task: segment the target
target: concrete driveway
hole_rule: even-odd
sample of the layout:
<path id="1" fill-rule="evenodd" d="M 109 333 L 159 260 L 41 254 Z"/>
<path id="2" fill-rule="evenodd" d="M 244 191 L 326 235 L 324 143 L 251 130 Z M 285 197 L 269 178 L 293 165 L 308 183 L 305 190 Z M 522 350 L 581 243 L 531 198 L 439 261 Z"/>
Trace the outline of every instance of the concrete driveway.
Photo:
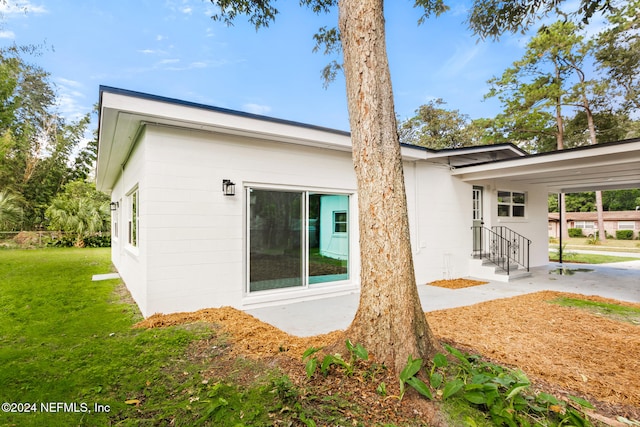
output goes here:
<path id="1" fill-rule="evenodd" d="M 640 303 L 640 260 L 620 263 L 592 265 L 565 263 L 564 264 L 552 263 L 546 266 L 531 269 L 532 276 L 513 281 L 509 283 L 493 282 L 468 288 L 454 290 L 420 284 L 418 288 L 423 308 L 426 312 L 475 304 L 480 302 L 530 293 L 545 290 L 568 292 L 586 295 L 595 295 L 629 302 Z M 359 293 L 354 293 L 349 295 L 248 310 L 246 312 L 293 335 L 302 336 L 312 336 L 348 327 L 356 312 L 359 300 Z M 639 257 L 639 254 L 617 254 L 623 256 Z"/>

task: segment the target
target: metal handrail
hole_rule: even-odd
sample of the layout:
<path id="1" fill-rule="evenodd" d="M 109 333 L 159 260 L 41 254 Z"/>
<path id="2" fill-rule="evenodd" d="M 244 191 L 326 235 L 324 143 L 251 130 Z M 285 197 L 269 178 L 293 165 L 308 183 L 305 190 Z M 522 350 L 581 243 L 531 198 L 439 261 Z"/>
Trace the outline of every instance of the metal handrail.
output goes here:
<path id="1" fill-rule="evenodd" d="M 484 259 L 498 266 L 509 274 L 511 269 L 511 265 L 515 264 L 524 268 L 529 271 L 530 258 L 529 251 L 531 240 L 508 228 L 503 226 L 495 226 L 490 229 L 483 226 L 472 226 L 474 236 L 478 235 L 479 239 L 478 249 L 474 248 L 475 254 Z"/>

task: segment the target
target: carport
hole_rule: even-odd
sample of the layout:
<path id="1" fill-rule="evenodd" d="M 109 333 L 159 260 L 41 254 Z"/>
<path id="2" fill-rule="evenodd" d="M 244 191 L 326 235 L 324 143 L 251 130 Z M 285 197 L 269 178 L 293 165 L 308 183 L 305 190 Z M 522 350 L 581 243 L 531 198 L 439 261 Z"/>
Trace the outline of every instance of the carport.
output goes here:
<path id="1" fill-rule="evenodd" d="M 621 141 L 537 154 L 454 168 L 452 174 L 469 183 L 479 182 L 495 178 L 509 178 L 513 183 L 545 185 L 549 193 L 570 193 L 603 190 L 614 190 L 640 188 L 640 138 Z"/>
<path id="2" fill-rule="evenodd" d="M 550 194 L 555 194 L 640 188 L 640 138 L 626 140 L 530 155 L 453 168 L 452 175 L 457 176 L 463 181 L 473 184 L 493 179 L 507 179 L 515 185 L 533 185 L 544 188 Z M 560 262 L 562 262 L 562 240 L 560 236 Z M 562 216 L 559 220 L 562 227 Z"/>

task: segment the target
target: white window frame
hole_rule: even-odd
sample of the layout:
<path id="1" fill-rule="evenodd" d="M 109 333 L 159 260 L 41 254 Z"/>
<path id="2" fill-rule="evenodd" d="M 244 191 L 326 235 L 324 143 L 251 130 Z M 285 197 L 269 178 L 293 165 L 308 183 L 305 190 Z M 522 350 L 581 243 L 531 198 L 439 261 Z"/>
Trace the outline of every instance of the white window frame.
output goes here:
<path id="1" fill-rule="evenodd" d="M 137 185 L 126 194 L 127 198 L 127 247 L 135 249 L 139 248 L 140 240 L 140 206 L 139 187 Z"/>
<path id="2" fill-rule="evenodd" d="M 496 195 L 497 205 L 497 214 L 498 218 L 525 219 L 527 216 L 527 201 L 528 197 L 526 192 L 520 191 L 502 190 L 498 190 Z M 500 206 L 508 206 L 508 215 L 501 215 Z M 514 215 L 514 208 L 519 208 L 521 207 L 523 211 L 523 215 Z M 500 201 L 501 193 L 508 193 L 508 201 Z M 522 203 L 514 201 L 515 197 L 514 195 L 522 196 L 524 200 Z"/>
<path id="3" fill-rule="evenodd" d="M 112 213 L 112 239 L 118 242 L 120 236 L 121 216 L 122 199 L 120 199 L 114 203 L 116 203 L 116 209 Z"/>
<path id="4" fill-rule="evenodd" d="M 338 211 L 334 211 L 332 212 L 333 218 L 333 233 L 336 234 L 343 235 L 347 234 L 349 230 L 348 217 L 348 212 L 344 210 L 340 210 Z M 339 221 L 335 218 L 339 215 L 344 215 L 344 220 Z M 344 227 L 344 231 L 336 229 L 338 225 L 343 225 Z"/>
<path id="5" fill-rule="evenodd" d="M 331 288 L 336 286 L 353 283 L 353 247 L 349 243 L 347 268 L 348 278 L 344 280 L 334 281 L 318 284 L 310 284 L 308 267 L 309 255 L 308 245 L 309 237 L 309 194 L 314 193 L 320 193 L 330 195 L 348 196 L 347 225 L 347 231 L 335 233 L 335 229 L 331 230 L 336 234 L 352 239 L 353 230 L 350 230 L 351 218 L 353 211 L 352 206 L 355 192 L 348 190 L 316 188 L 292 186 L 272 185 L 260 183 L 256 184 L 247 182 L 244 189 L 245 197 L 245 233 L 246 237 L 245 258 L 245 281 L 243 293 L 245 298 L 258 298 L 262 296 L 277 295 L 283 293 L 294 293 L 301 290 L 306 291 L 313 289 Z M 250 275 L 250 238 L 247 238 L 250 234 L 250 201 L 252 189 L 263 190 L 302 192 L 304 215 L 302 223 L 304 229 L 302 249 L 304 278 L 302 286 L 288 288 L 269 290 L 251 291 L 249 279 Z"/>
<path id="6" fill-rule="evenodd" d="M 635 221 L 618 221 L 618 230 L 635 230 Z"/>
<path id="7" fill-rule="evenodd" d="M 596 230 L 597 226 L 595 222 L 593 221 L 574 221 L 574 228 L 576 228 L 584 230 Z"/>

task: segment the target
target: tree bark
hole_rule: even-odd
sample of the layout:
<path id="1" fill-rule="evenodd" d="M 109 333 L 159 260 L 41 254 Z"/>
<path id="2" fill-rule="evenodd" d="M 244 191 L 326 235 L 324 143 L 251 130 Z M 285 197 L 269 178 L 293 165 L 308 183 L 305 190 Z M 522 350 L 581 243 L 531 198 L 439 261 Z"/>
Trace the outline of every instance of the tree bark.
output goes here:
<path id="1" fill-rule="evenodd" d="M 597 239 L 601 241 L 605 241 L 607 240 L 603 217 L 602 192 L 597 190 L 595 193 L 597 217 L 598 229 Z M 586 95 L 583 92 L 582 97 L 583 106 L 587 117 L 588 129 L 590 137 L 590 141 L 593 145 L 597 144 L 597 136 L 592 112 Z M 584 84 L 584 73 L 579 72 L 580 81 Z"/>
<path id="2" fill-rule="evenodd" d="M 346 334 L 354 342 L 359 342 L 380 361 L 397 372 L 402 370 L 409 355 L 431 359 L 439 346 L 428 325 L 418 295 L 411 249 L 404 178 L 386 48 L 382 0 L 339 0 L 339 26 L 342 42 L 354 164 L 358 188 L 358 197 L 361 267 L 361 290 L 359 307 L 355 317 Z"/>
<path id="3" fill-rule="evenodd" d="M 557 97 L 556 102 L 556 117 L 557 131 L 556 136 L 557 146 L 557 150 L 562 150 L 564 147 L 564 126 L 561 111 L 561 99 Z M 562 218 L 566 218 L 566 199 L 562 196 L 561 201 L 559 208 L 562 214 Z M 561 224 L 561 228 L 560 231 L 564 239 L 568 239 L 569 235 L 568 232 L 568 228 L 566 225 L 566 219 L 565 220 L 565 224 Z M 556 65 L 556 77 L 559 78 L 559 71 Z"/>

